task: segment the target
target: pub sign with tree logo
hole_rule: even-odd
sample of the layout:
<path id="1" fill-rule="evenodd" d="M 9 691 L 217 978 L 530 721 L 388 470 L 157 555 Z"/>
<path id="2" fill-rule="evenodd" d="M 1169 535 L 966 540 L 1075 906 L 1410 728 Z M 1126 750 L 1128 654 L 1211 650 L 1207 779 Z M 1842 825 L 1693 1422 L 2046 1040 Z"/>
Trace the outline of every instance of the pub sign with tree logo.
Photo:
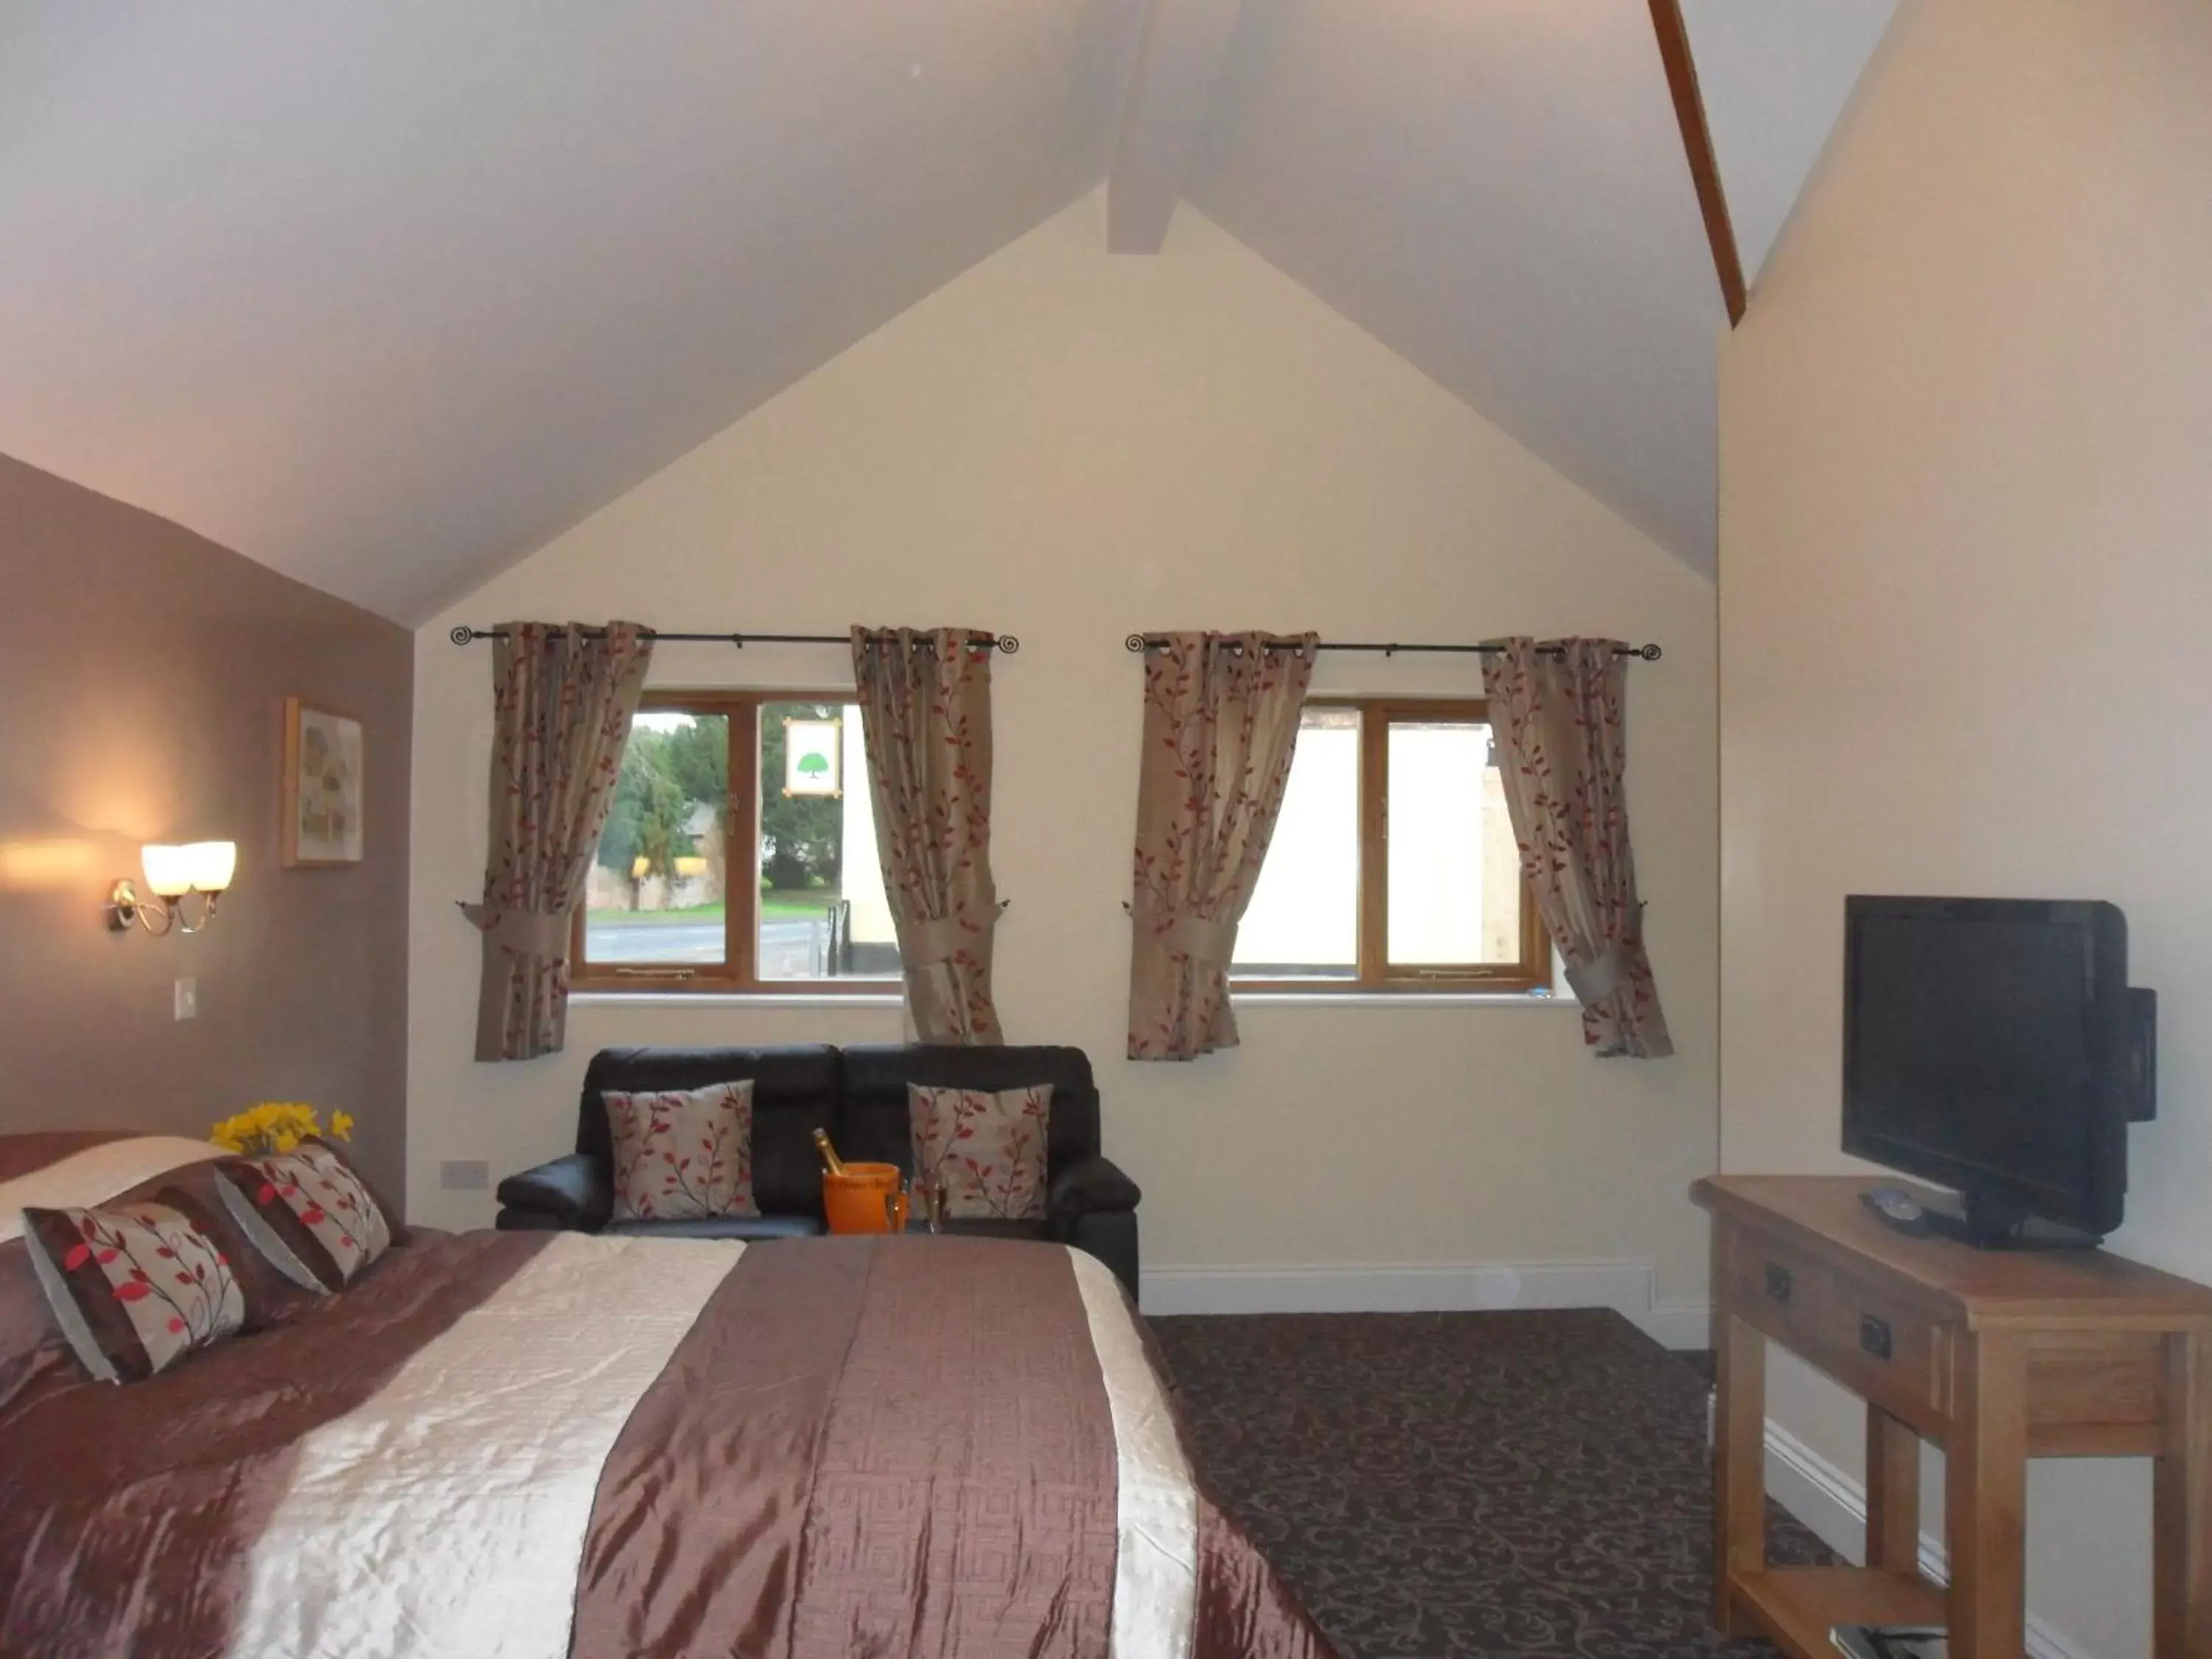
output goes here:
<path id="1" fill-rule="evenodd" d="M 791 719 L 786 720 L 786 776 L 783 789 L 785 796 L 836 797 L 842 795 L 842 720 L 834 719 Z"/>

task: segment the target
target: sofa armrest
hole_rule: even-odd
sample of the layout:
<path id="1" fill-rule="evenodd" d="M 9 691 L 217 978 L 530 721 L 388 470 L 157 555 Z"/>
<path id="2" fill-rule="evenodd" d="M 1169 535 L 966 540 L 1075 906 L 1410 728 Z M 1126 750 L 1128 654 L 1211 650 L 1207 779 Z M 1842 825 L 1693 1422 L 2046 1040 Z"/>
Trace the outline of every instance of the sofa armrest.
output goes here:
<path id="1" fill-rule="evenodd" d="M 1125 1287 L 1133 1302 L 1139 1296 L 1140 1285 L 1137 1214 L 1133 1209 L 1080 1212 L 1048 1218 L 1048 1233 L 1059 1242 L 1082 1250 L 1107 1264 Z"/>
<path id="2" fill-rule="evenodd" d="M 1108 1158 L 1096 1153 L 1069 1159 L 1051 1178 L 1048 1195 L 1048 1213 L 1054 1216 L 1133 1210 L 1142 1199 L 1139 1187 Z"/>
<path id="3" fill-rule="evenodd" d="M 503 1179 L 495 1191 L 498 1201 L 509 1209 L 546 1217 L 558 1228 L 596 1232 L 605 1225 L 612 1212 L 611 1176 L 604 1161 L 586 1154 L 574 1152 Z"/>

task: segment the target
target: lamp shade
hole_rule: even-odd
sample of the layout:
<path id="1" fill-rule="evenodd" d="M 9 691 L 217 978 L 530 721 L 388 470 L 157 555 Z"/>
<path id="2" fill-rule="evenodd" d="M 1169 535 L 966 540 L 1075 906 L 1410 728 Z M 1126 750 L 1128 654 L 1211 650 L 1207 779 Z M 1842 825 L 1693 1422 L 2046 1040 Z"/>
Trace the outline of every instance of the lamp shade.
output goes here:
<path id="1" fill-rule="evenodd" d="M 173 899 L 193 890 L 216 894 L 226 890 L 234 877 L 236 857 L 235 842 L 210 841 L 181 845 L 145 845 L 141 851 L 149 888 L 158 896 Z"/>
<path id="2" fill-rule="evenodd" d="M 167 899 L 180 896 L 191 886 L 186 848 L 181 846 L 149 844 L 142 848 L 142 858 L 149 889 L 156 895 Z"/>
<path id="3" fill-rule="evenodd" d="M 183 848 L 191 886 L 202 893 L 214 894 L 226 891 L 233 881 L 236 863 L 236 845 L 232 841 L 210 841 L 188 844 Z"/>

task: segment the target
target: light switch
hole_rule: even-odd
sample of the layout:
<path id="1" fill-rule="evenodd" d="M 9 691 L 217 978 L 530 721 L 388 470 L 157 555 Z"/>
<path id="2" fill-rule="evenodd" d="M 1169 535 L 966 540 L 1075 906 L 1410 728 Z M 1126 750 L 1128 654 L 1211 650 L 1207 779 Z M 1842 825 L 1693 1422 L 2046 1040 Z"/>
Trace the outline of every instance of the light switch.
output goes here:
<path id="1" fill-rule="evenodd" d="M 187 977 L 175 980 L 173 990 L 173 1017 L 176 1021 L 193 1020 L 197 1016 L 197 982 L 195 978 Z"/>
<path id="2" fill-rule="evenodd" d="M 489 1168 L 487 1161 L 478 1160 L 443 1161 L 441 1165 L 441 1187 L 449 1190 L 483 1190 L 489 1186 Z"/>

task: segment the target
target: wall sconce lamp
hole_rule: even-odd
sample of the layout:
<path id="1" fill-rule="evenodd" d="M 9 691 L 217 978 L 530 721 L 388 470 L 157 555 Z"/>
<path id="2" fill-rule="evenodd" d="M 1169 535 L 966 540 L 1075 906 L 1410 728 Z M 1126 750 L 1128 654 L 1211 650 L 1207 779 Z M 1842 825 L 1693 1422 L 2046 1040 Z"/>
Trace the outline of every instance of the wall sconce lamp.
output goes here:
<path id="1" fill-rule="evenodd" d="M 189 935 L 202 931 L 211 922 L 220 895 L 230 886 L 235 872 L 236 846 L 232 841 L 213 841 L 179 845 L 146 845 L 141 849 L 146 880 L 152 896 L 140 899 L 130 878 L 120 878 L 114 884 L 106 910 L 110 928 L 125 932 L 135 923 L 157 937 L 174 930 Z M 187 920 L 185 901 L 195 894 L 203 900 L 198 922 Z"/>

